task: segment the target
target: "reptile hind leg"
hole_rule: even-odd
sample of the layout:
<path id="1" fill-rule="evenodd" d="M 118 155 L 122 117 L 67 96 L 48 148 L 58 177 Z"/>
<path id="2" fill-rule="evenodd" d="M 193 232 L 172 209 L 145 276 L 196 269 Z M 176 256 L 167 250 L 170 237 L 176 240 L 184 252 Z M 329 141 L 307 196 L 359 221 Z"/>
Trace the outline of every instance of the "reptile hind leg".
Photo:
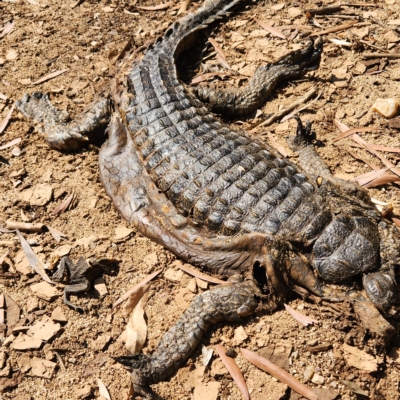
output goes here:
<path id="1" fill-rule="evenodd" d="M 69 123 L 67 114 L 55 108 L 51 103 L 47 94 L 35 93 L 24 95 L 22 99 L 17 102 L 17 108 L 28 118 L 43 124 L 43 131 L 50 148 L 67 151 L 74 151 L 84 146 L 90 142 L 96 140 L 96 136 L 98 132 L 104 132 L 109 120 L 111 113 L 111 101 L 105 98 L 93 103 L 74 120 Z"/>
<path id="2" fill-rule="evenodd" d="M 177 371 L 185 362 L 199 343 L 203 335 L 211 325 L 222 321 L 243 322 L 243 318 L 253 314 L 258 306 L 257 298 L 259 291 L 253 279 L 222 285 L 196 296 L 189 307 L 170 330 L 164 334 L 155 351 L 152 355 L 135 354 L 131 356 L 118 357 L 114 359 L 132 370 L 131 378 L 136 394 L 149 395 L 148 385 L 156 383 L 166 379 Z"/>
<path id="3" fill-rule="evenodd" d="M 310 71 L 317 69 L 319 65 L 322 49 L 322 41 L 318 40 L 315 44 L 311 40 L 309 45 L 304 49 L 293 51 L 276 62 L 265 66 L 259 67 L 247 85 L 239 89 L 226 91 L 219 89 L 215 89 L 204 86 L 200 86 L 193 88 L 196 95 L 199 99 L 208 104 L 212 112 L 219 113 L 228 116 L 238 116 L 248 114 L 264 104 L 278 83 L 287 80 L 297 78 Z"/>

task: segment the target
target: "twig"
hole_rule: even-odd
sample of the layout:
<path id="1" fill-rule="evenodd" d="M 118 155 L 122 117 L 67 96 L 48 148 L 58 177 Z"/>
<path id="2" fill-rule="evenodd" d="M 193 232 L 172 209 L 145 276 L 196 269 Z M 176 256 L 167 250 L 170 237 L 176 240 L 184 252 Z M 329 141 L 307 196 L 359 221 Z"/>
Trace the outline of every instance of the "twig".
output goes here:
<path id="1" fill-rule="evenodd" d="M 392 53 L 362 53 L 362 56 L 365 58 L 400 58 L 400 54 Z"/>
<path id="2" fill-rule="evenodd" d="M 268 126 L 270 125 L 277 120 L 281 118 L 287 114 L 301 104 L 302 104 L 307 101 L 314 95 L 318 92 L 316 87 L 312 87 L 304 96 L 293 103 L 288 107 L 273 115 L 270 118 L 263 122 L 258 125 L 249 132 L 251 132 L 256 128 L 263 126 Z"/>
<path id="3" fill-rule="evenodd" d="M 57 351 L 53 350 L 57 358 L 59 363 L 62 370 L 65 371 L 66 369 L 65 365 L 60 355 Z"/>
<path id="4" fill-rule="evenodd" d="M 342 6 L 340 5 L 338 6 L 330 6 L 316 9 L 312 9 L 306 10 L 309 14 L 314 15 L 323 15 L 328 14 L 333 12 L 337 12 L 342 10 Z"/>
<path id="5" fill-rule="evenodd" d="M 309 36 L 317 36 L 340 31 L 345 30 L 349 28 L 358 23 L 358 21 L 354 21 L 344 24 L 331 28 L 314 33 L 313 33 Z"/>
<path id="6" fill-rule="evenodd" d="M 370 47 L 376 49 L 380 51 L 384 51 L 386 50 L 382 48 L 374 45 L 370 43 L 367 41 L 359 39 L 357 39 L 357 41 Z"/>

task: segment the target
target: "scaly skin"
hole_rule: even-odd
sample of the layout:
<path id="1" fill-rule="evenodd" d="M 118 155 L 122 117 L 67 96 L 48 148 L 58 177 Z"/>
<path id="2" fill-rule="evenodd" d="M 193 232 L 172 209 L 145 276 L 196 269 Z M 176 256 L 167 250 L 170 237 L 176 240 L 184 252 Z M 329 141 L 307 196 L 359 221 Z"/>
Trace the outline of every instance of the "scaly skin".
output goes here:
<path id="1" fill-rule="evenodd" d="M 246 281 L 229 288 L 219 288 L 199 296 L 151 357 L 135 355 L 123 361 L 133 367 L 132 382 L 146 392 L 147 384 L 164 379 L 186 360 L 202 332 L 196 327 L 199 320 L 205 327 L 216 320 L 213 309 L 223 303 L 228 290 L 232 299 L 246 290 L 243 302 L 252 301 L 258 292 L 255 281 L 271 302 L 277 304 L 290 295 L 297 284 L 327 299 L 338 299 L 321 281 L 337 282 L 369 272 L 363 279 L 366 293 L 375 306 L 385 313 L 391 313 L 397 298 L 395 270 L 400 258 L 400 236 L 397 230 L 375 210 L 366 191 L 358 186 L 333 177 L 311 145 L 314 136 L 309 125 L 304 128 L 299 120 L 297 133 L 290 146 L 299 153 L 300 167 L 278 156 L 271 147 L 250 138 L 243 132 L 233 131 L 209 111 L 229 115 L 243 115 L 260 106 L 280 81 L 298 77 L 318 67 L 322 50 L 322 41 L 312 42 L 305 48 L 290 53 L 276 63 L 259 68 L 247 86 L 238 90 L 217 92 L 210 89 L 188 87 L 178 80 L 175 61 L 179 54 L 192 44 L 192 34 L 228 14 L 241 0 L 208 1 L 205 7 L 175 23 L 147 52 L 141 60 L 133 63 L 115 80 L 110 99 L 98 99 L 76 121 L 66 122 L 66 117 L 52 106 L 47 96 L 37 93 L 26 96 L 16 105 L 26 116 L 42 122 L 49 144 L 53 148 L 71 151 L 86 144 L 98 129 L 108 124 L 107 139 L 99 154 L 100 176 L 107 192 L 121 215 L 146 236 L 161 244 L 184 260 L 224 278 L 239 274 L 246 277 Z M 357 311 L 378 320 L 378 314 L 370 301 L 358 301 Z M 388 338 L 394 329 L 382 318 L 382 328 L 374 331 Z M 228 302 L 228 314 L 236 312 L 238 303 Z M 175 344 L 181 340 L 181 334 L 187 343 L 176 353 Z M 178 357 L 176 362 L 164 364 L 174 356 Z"/>

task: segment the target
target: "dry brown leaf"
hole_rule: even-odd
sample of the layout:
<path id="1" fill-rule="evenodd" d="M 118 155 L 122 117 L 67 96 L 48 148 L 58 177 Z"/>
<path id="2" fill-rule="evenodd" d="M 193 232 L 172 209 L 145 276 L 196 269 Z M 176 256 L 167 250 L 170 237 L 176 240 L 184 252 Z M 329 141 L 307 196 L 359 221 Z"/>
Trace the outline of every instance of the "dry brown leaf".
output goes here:
<path id="1" fill-rule="evenodd" d="M 278 38 L 286 39 L 286 36 L 278 29 L 274 28 L 267 24 L 257 19 L 255 19 L 255 20 L 261 27 L 269 32 L 275 36 L 280 37 Z"/>
<path id="2" fill-rule="evenodd" d="M 385 173 L 380 176 L 374 179 L 368 183 L 363 186 L 366 188 L 371 188 L 378 187 L 383 185 L 397 183 L 395 184 L 400 184 L 400 180 L 398 176 L 394 176 L 387 173 Z"/>
<path id="3" fill-rule="evenodd" d="M 332 140 L 335 142 L 352 135 L 356 133 L 369 132 L 377 131 L 379 129 L 375 128 L 363 127 L 357 127 L 359 128 L 355 128 L 347 130 L 343 132 Z"/>
<path id="4" fill-rule="evenodd" d="M 140 287 L 140 288 L 130 296 L 124 308 L 125 312 L 130 315 L 126 330 L 126 349 L 132 355 L 141 351 L 147 338 L 147 325 L 144 316 L 144 307 L 148 298 L 148 290 L 152 284 L 150 283 Z"/>
<path id="5" fill-rule="evenodd" d="M 220 280 L 220 279 L 212 277 L 201 272 L 193 268 L 183 265 L 178 265 L 178 268 L 182 269 L 182 270 L 191 275 L 201 279 L 208 282 L 216 284 L 224 284 L 228 283 L 228 282 Z"/>
<path id="6" fill-rule="evenodd" d="M 219 355 L 223 363 L 229 372 L 236 383 L 239 389 L 243 395 L 244 399 L 250 400 L 250 398 L 247 386 L 243 376 L 239 368 L 234 359 L 226 355 L 226 349 L 222 345 L 218 344 L 215 347 L 217 352 Z"/>
<path id="7" fill-rule="evenodd" d="M 99 394 L 105 398 L 105 399 L 110 400 L 111 400 L 111 397 L 108 390 L 105 385 L 101 380 L 100 378 L 97 378 L 97 380 L 99 388 Z"/>
<path id="8" fill-rule="evenodd" d="M 286 158 L 288 155 L 284 147 L 279 143 L 278 143 L 270 132 L 268 132 L 268 134 L 269 144 L 279 152 L 282 156 Z"/>
<path id="9" fill-rule="evenodd" d="M 382 151 L 386 152 L 395 153 L 400 153 L 400 148 L 388 147 L 380 145 L 373 144 L 367 143 L 368 147 L 374 150 Z"/>
<path id="10" fill-rule="evenodd" d="M 124 294 L 118 299 L 114 302 L 113 307 L 114 308 L 130 297 L 133 293 L 137 292 L 140 288 L 144 286 L 162 272 L 162 268 L 149 275 L 131 289 Z"/>
<path id="11" fill-rule="evenodd" d="M 366 160 L 362 158 L 362 157 L 355 153 L 349 150 L 346 151 L 354 158 L 358 160 L 363 162 L 371 168 L 371 169 L 376 170 L 380 169 L 380 168 Z M 361 146 L 359 146 L 363 148 L 365 147 Z"/>
<path id="12" fill-rule="evenodd" d="M 399 228 L 400 228 L 400 219 L 398 218 L 394 218 L 394 217 L 391 219 L 395 225 Z"/>
<path id="13" fill-rule="evenodd" d="M 267 372 L 277 379 L 286 384 L 296 392 L 310 400 L 318 400 L 318 396 L 308 387 L 299 381 L 283 369 L 273 363 L 265 358 L 260 356 L 257 354 L 246 349 L 241 348 L 240 350 L 245 358 L 250 362 L 262 370 Z"/>
<path id="14" fill-rule="evenodd" d="M 22 235 L 18 229 L 17 228 L 16 233 L 20 241 L 22 248 L 29 263 L 34 270 L 41 276 L 43 280 L 51 284 L 52 282 L 45 271 L 43 266 L 39 259 L 37 257 L 28 243 Z"/>
<path id="15" fill-rule="evenodd" d="M 4 37 L 5 36 L 12 31 L 15 25 L 15 23 L 14 21 L 10 21 L 12 22 L 9 22 L 4 26 L 3 30 L 0 34 L 0 38 Z"/>
<path id="16" fill-rule="evenodd" d="M 32 83 L 32 85 L 36 85 L 52 79 L 68 71 L 68 67 L 67 69 L 59 70 L 49 74 Z"/>
<path id="17" fill-rule="evenodd" d="M 55 215 L 59 215 L 66 211 L 71 203 L 74 197 L 74 193 L 73 193 L 69 196 L 58 205 L 51 213 L 51 214 Z"/>
<path id="18" fill-rule="evenodd" d="M 293 308 L 286 304 L 284 304 L 286 310 L 290 315 L 300 323 L 305 326 L 307 326 L 314 323 L 318 323 L 318 321 L 301 313 L 300 312 L 293 309 Z"/>
<path id="19" fill-rule="evenodd" d="M 350 180 L 356 182 L 361 186 L 363 186 L 367 184 L 373 180 L 379 177 L 387 171 L 387 167 L 386 169 L 382 169 L 369 172 L 366 173 L 358 176 Z"/>
<path id="20" fill-rule="evenodd" d="M 7 250 L 6 253 L 5 253 L 1 256 L 0 257 L 0 267 L 4 262 L 9 253 L 9 250 Z"/>
<path id="21" fill-rule="evenodd" d="M 9 121 L 10 121 L 12 113 L 13 113 L 16 104 L 14 103 L 7 114 L 3 121 L 0 124 L 0 134 L 4 131 L 7 126 Z"/>
<path id="22" fill-rule="evenodd" d="M 225 56 L 224 52 L 220 46 L 216 41 L 215 39 L 208 37 L 208 40 L 212 45 L 216 51 L 217 53 L 217 57 L 219 61 L 225 68 L 230 69 L 230 67 L 226 60 L 226 56 Z"/>
<path id="23" fill-rule="evenodd" d="M 0 150 L 3 150 L 13 146 L 21 142 L 21 138 L 17 138 L 9 142 L 4 145 L 0 146 Z"/>
<path id="24" fill-rule="evenodd" d="M 168 8 L 173 5 L 173 1 L 169 1 L 169 2 L 162 4 L 161 4 L 154 6 L 135 6 L 136 8 L 149 11 L 163 10 L 167 8 Z"/>
<path id="25" fill-rule="evenodd" d="M 17 323 L 20 318 L 21 310 L 17 303 L 9 296 L 5 294 L 4 296 L 7 310 L 7 319 L 6 317 L 8 327 L 11 328 Z"/>
<path id="26" fill-rule="evenodd" d="M 60 242 L 63 237 L 67 237 L 67 235 L 56 229 L 48 225 L 46 225 L 46 226 L 50 233 L 57 242 Z"/>

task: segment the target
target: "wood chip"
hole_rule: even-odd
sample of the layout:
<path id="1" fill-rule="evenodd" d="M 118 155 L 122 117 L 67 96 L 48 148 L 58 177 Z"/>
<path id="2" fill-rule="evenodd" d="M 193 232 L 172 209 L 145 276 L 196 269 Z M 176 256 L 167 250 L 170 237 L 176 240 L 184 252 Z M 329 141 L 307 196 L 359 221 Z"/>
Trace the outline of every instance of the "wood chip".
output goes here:
<path id="1" fill-rule="evenodd" d="M 63 74 L 68 71 L 68 67 L 67 69 L 59 70 L 49 74 L 32 83 L 32 85 L 37 85 L 44 82 L 55 78 L 62 74 Z"/>
<path id="2" fill-rule="evenodd" d="M 15 231 L 16 230 L 30 232 L 42 232 L 45 225 L 44 225 L 40 223 L 32 223 L 16 221 L 12 221 L 8 220 L 7 222 L 6 220 L 6 227 L 7 229 Z"/>
<path id="3" fill-rule="evenodd" d="M 364 351 L 358 349 L 358 348 L 350 346 L 346 344 L 343 344 L 342 348 L 345 352 L 344 356 L 346 360 L 349 365 L 358 369 L 368 372 L 376 372 L 378 367 L 377 360 L 371 355 L 370 355 Z"/>
<path id="4" fill-rule="evenodd" d="M 250 397 L 246 383 L 244 379 L 243 375 L 240 370 L 234 359 L 226 355 L 226 349 L 222 345 L 218 344 L 215 347 L 215 348 L 222 361 L 236 383 L 243 396 L 243 399 L 250 400 Z"/>
<path id="5" fill-rule="evenodd" d="M 305 326 L 307 326 L 314 323 L 318 323 L 318 321 L 307 316 L 298 311 L 294 310 L 293 308 L 286 304 L 284 304 L 286 311 L 295 319 L 300 323 Z"/>
<path id="6" fill-rule="evenodd" d="M 53 286 L 46 282 L 39 282 L 41 283 L 34 284 L 30 286 L 30 288 L 34 294 L 38 297 L 47 301 L 51 301 L 55 299 L 56 297 L 60 296 L 60 292 Z"/>

